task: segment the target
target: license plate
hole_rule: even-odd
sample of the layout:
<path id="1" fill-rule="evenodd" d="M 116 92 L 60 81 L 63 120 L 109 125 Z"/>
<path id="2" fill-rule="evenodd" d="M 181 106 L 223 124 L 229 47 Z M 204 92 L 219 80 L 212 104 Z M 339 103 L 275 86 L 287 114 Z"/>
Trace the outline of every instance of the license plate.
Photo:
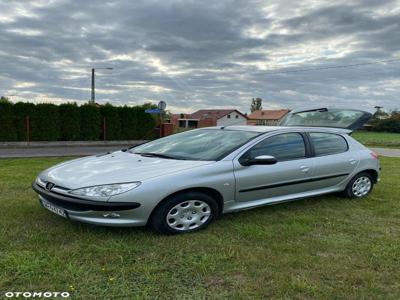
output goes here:
<path id="1" fill-rule="evenodd" d="M 56 206 L 49 202 L 43 199 L 41 199 L 41 204 L 42 202 L 43 207 L 56 214 L 64 218 L 67 218 L 67 214 L 65 210 Z"/>

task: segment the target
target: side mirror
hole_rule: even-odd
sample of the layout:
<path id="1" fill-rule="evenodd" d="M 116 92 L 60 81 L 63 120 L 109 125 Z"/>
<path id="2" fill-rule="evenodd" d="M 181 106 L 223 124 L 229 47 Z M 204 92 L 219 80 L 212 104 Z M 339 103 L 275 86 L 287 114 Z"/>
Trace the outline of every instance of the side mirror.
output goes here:
<path id="1" fill-rule="evenodd" d="M 256 165 L 270 165 L 275 164 L 277 163 L 277 159 L 273 156 L 267 155 L 263 155 L 259 156 L 252 158 L 245 159 L 240 161 L 241 164 L 245 166 Z"/>

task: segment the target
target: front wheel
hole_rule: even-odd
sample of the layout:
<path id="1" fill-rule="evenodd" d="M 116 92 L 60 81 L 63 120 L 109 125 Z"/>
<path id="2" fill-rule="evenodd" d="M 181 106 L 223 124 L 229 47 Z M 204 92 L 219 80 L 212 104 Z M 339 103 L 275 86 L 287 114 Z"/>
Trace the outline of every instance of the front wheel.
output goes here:
<path id="1" fill-rule="evenodd" d="M 164 234 L 173 234 L 189 232 L 200 230 L 209 225 L 215 218 L 218 212 L 218 206 L 215 200 L 206 194 L 198 192 L 186 192 L 188 193 L 177 194 L 165 200 L 156 208 L 151 217 L 149 224 L 154 231 Z"/>
<path id="2" fill-rule="evenodd" d="M 371 175 L 367 173 L 363 172 L 362 172 L 353 177 L 348 184 L 344 192 L 347 197 L 352 198 L 359 198 L 363 197 L 367 195 L 372 191 L 374 183 Z"/>

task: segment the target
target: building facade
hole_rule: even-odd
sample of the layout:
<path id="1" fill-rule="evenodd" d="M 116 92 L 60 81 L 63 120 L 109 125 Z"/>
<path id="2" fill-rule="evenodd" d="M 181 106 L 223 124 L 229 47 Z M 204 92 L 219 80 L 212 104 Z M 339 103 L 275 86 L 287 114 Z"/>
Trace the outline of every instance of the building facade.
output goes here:
<path id="1" fill-rule="evenodd" d="M 280 109 L 278 110 L 259 110 L 252 113 L 248 116 L 248 119 L 247 124 L 250 125 L 257 125 L 272 126 L 276 126 L 278 123 L 290 110 L 286 109 Z"/>
<path id="2" fill-rule="evenodd" d="M 191 114 L 176 114 L 172 115 L 171 119 L 171 123 L 175 126 L 179 128 L 197 128 L 215 126 L 244 125 L 248 124 L 247 123 L 247 116 L 239 111 L 235 109 L 224 109 L 220 110 L 216 109 L 202 109 L 204 110 L 199 110 Z"/>

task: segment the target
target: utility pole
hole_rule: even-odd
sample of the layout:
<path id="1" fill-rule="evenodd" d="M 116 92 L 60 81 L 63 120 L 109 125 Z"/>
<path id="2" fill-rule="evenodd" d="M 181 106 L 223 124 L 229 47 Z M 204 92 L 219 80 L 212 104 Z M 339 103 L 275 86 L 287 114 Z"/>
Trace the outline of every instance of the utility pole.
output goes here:
<path id="1" fill-rule="evenodd" d="M 101 69 L 108 70 L 113 70 L 113 68 L 111 67 L 105 67 L 107 68 L 92 68 L 91 71 L 91 101 L 90 99 L 89 103 L 94 104 L 95 102 L 95 70 L 97 69 L 97 70 Z"/>
<path id="2" fill-rule="evenodd" d="M 91 103 L 94 104 L 95 102 L 95 68 L 92 68 L 91 83 Z"/>

